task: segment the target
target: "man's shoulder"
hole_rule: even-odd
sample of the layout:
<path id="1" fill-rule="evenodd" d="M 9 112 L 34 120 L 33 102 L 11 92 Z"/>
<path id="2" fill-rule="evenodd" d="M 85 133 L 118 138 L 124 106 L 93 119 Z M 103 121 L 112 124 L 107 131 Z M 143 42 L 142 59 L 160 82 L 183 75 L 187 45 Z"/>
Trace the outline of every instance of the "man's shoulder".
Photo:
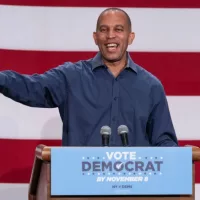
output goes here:
<path id="1" fill-rule="evenodd" d="M 160 88 L 160 87 L 162 88 L 163 86 L 161 80 L 154 74 L 143 67 L 142 66 L 135 63 L 136 64 L 139 78 L 144 83 L 150 86 L 150 87 L 154 87 L 156 86 Z"/>
<path id="2" fill-rule="evenodd" d="M 156 102 L 158 102 L 162 99 L 163 100 L 166 96 L 165 90 L 163 85 L 160 79 L 155 75 L 146 69 L 142 67 L 139 65 L 137 65 L 138 76 L 144 88 L 146 88 L 145 90 L 145 92 L 148 87 L 148 93 L 152 99 Z"/>
<path id="3" fill-rule="evenodd" d="M 73 68 L 82 69 L 86 67 L 91 67 L 92 63 L 92 59 L 94 58 L 90 58 L 88 59 L 84 59 L 73 62 L 65 62 L 65 65 Z"/>
<path id="4" fill-rule="evenodd" d="M 91 60 L 92 62 L 92 57 L 91 59 L 83 60 L 76 61 L 74 62 L 68 61 L 64 62 L 55 68 L 62 70 L 63 71 L 82 71 L 84 69 L 88 69 L 86 68 L 90 69 L 92 65 L 91 62 L 92 64 Z"/>

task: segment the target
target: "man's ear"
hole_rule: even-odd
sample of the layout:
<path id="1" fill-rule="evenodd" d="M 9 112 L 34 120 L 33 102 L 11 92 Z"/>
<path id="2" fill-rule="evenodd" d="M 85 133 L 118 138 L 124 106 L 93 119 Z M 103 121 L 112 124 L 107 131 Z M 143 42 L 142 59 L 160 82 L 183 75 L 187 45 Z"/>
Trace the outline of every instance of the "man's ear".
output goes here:
<path id="1" fill-rule="evenodd" d="M 135 34 L 136 33 L 132 32 L 129 34 L 128 44 L 131 45 L 133 41 L 135 38 Z"/>
<path id="2" fill-rule="evenodd" d="M 97 33 L 95 32 L 93 32 L 93 38 L 96 45 L 98 45 L 97 40 Z"/>

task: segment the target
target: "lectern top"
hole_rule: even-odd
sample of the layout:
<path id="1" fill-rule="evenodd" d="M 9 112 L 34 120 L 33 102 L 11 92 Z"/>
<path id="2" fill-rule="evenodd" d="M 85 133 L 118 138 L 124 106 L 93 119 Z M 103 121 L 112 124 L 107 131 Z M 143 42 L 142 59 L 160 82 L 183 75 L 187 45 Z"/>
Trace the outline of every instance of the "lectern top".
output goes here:
<path id="1" fill-rule="evenodd" d="M 40 159 L 46 161 L 50 161 L 51 159 L 51 148 L 54 148 L 52 147 L 46 146 L 42 144 L 41 144 L 37 146 L 35 151 L 35 155 Z M 177 148 L 192 147 L 192 160 L 195 161 L 200 161 L 200 148 L 195 146 L 191 146 L 187 145 L 188 146 L 180 147 L 170 147 L 173 148 Z M 73 147 L 76 148 L 97 148 L 95 147 Z M 147 148 L 151 148 L 151 147 L 145 147 Z M 66 148 L 68 147 L 64 147 L 62 148 Z M 153 147 L 152 148 L 156 148 L 157 147 Z"/>

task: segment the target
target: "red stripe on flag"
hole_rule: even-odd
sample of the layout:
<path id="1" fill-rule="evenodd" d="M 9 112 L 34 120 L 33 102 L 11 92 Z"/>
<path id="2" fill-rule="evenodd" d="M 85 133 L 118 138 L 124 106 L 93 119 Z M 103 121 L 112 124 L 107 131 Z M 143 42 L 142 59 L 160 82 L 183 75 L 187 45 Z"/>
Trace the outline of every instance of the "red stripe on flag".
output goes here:
<path id="1" fill-rule="evenodd" d="M 60 146 L 62 141 L 58 140 L 18 140 L 4 139 L 0 139 L 1 164 L 0 165 L 0 183 L 28 183 L 30 179 L 30 176 L 32 168 L 35 150 L 35 147 L 39 144 L 43 144 L 49 146 Z M 180 145 L 183 146 L 186 144 L 198 146 L 200 146 L 200 140 L 194 141 L 196 140 L 189 140 L 185 141 L 180 141 Z M 196 183 L 200 183 L 200 171 L 196 169 Z M 200 163 L 196 163 L 196 168 L 200 168 Z"/>
<path id="2" fill-rule="evenodd" d="M 107 1 L 107 0 L 96 1 L 92 0 L 83 0 L 85 1 L 77 0 L 50 0 L 46 1 L 36 0 L 0 0 L 0 4 L 11 5 L 16 5 L 37 6 L 56 6 L 77 7 L 142 7 L 163 8 L 199 8 L 200 6 L 200 1 L 198 0 L 182 1 L 184 0 L 150 0 L 152 1 L 144 0 L 125 1 L 111 0 Z"/>
<path id="3" fill-rule="evenodd" d="M 0 165 L 0 183 L 27 183 L 30 181 L 30 177 L 34 159 L 35 149 L 37 145 L 42 144 L 49 146 L 61 146 L 61 141 L 59 140 L 25 140 L 5 139 L 0 139 L 1 164 Z"/>
<path id="4" fill-rule="evenodd" d="M 167 95 L 200 95 L 200 68 L 198 63 L 200 63 L 200 53 L 196 53 L 160 52 L 131 52 L 130 54 L 134 61 L 152 73 L 159 78 L 162 82 L 165 88 Z M 42 73 L 47 70 L 51 68 L 55 67 L 67 61 L 73 62 L 84 59 L 88 59 L 94 56 L 97 52 L 60 52 L 38 51 L 30 51 L 8 50 L 0 50 L 0 70 L 12 69 L 21 73 L 25 73 L 29 74 L 36 73 Z"/>

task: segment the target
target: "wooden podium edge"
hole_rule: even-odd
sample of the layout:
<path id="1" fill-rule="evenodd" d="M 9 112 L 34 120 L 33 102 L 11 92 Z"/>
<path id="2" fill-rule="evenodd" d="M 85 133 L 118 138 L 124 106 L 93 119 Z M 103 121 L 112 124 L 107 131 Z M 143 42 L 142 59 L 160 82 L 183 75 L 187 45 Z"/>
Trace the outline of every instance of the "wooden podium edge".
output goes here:
<path id="1" fill-rule="evenodd" d="M 39 181 L 40 174 L 43 161 L 44 162 L 50 162 L 51 152 L 50 153 L 51 147 L 46 146 L 42 144 L 41 144 L 37 146 L 35 150 L 35 156 L 32 171 L 30 181 L 28 193 L 28 199 L 31 200 L 36 200 L 36 196 L 37 188 Z"/>

